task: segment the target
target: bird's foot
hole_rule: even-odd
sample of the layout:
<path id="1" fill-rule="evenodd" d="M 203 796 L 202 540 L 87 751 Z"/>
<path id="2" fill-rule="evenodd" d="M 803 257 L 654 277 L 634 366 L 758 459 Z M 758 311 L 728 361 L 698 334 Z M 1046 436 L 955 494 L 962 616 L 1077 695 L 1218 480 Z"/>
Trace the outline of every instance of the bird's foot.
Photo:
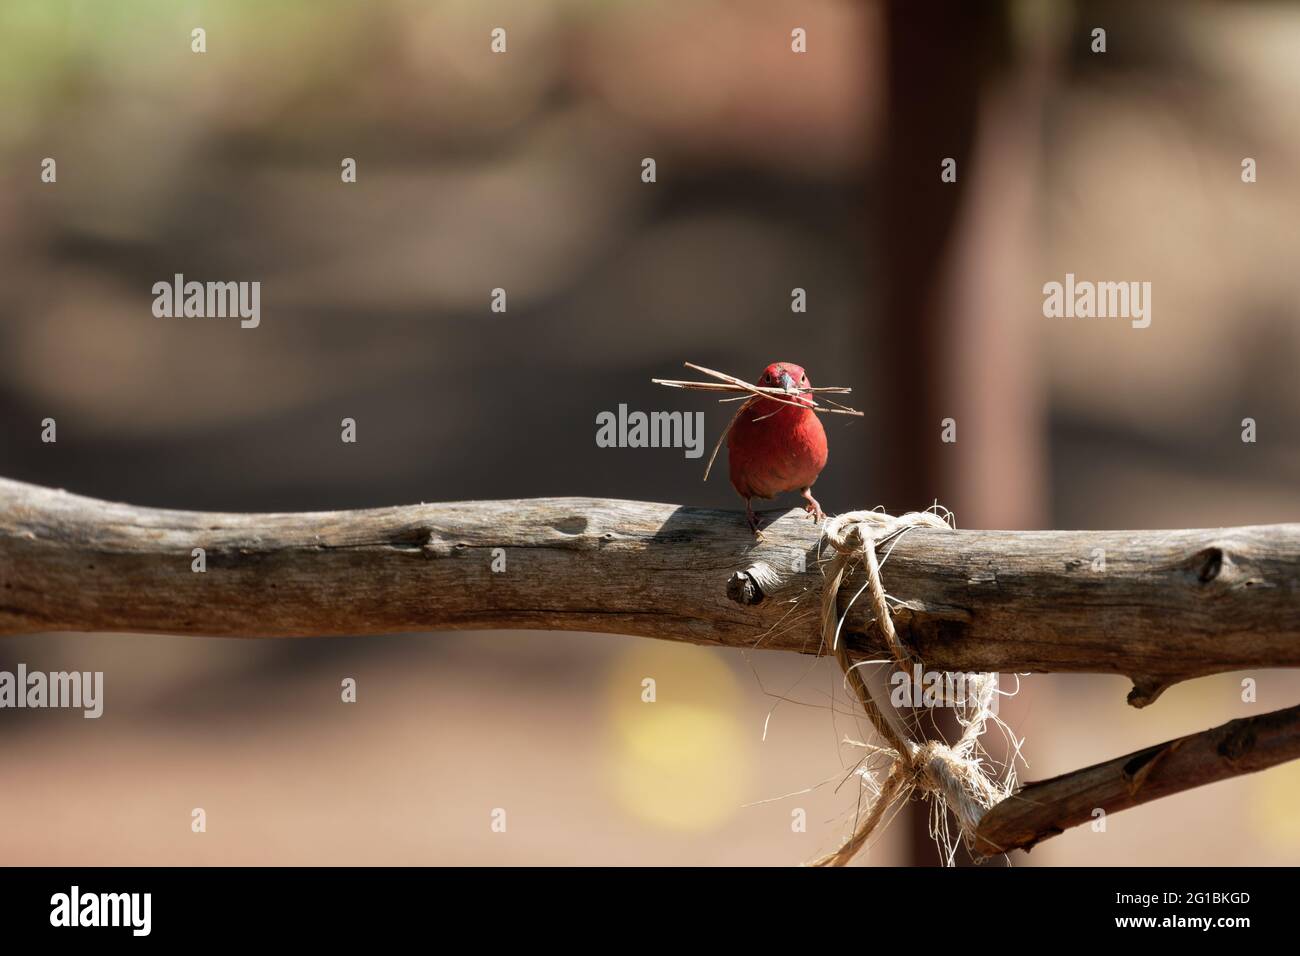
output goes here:
<path id="1" fill-rule="evenodd" d="M 747 498 L 746 503 L 746 516 L 747 522 L 756 540 L 763 541 L 764 537 L 759 525 L 759 518 L 753 511 L 749 500 Z"/>
<path id="2" fill-rule="evenodd" d="M 807 503 L 805 504 L 804 509 L 816 523 L 825 519 L 825 515 L 820 505 L 811 493 L 811 487 L 802 489 L 801 493 Z"/>

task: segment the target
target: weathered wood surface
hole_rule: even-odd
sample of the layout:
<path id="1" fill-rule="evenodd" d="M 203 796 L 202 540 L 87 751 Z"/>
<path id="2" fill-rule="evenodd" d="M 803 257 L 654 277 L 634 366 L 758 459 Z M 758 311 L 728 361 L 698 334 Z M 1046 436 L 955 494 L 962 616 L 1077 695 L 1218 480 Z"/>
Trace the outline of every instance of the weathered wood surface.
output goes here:
<path id="1" fill-rule="evenodd" d="M 989 855 L 1014 849 L 1027 849 L 1076 825 L 1092 822 L 1097 808 L 1109 814 L 1192 788 L 1268 768 L 1300 756 L 1300 706 L 1242 719 L 1047 780 L 1030 783 L 989 810 L 981 821 L 974 840 L 978 849 Z"/>
<path id="2" fill-rule="evenodd" d="M 756 543 L 739 514 L 641 502 L 580 498 L 446 503 L 327 513 L 229 514 L 165 510 L 115 504 L 0 478 L 0 634 L 59 630 L 260 636 L 303 636 L 485 628 L 564 629 L 637 635 L 706 644 L 818 653 L 819 531 L 801 512 L 790 512 L 771 523 Z M 898 632 L 930 669 L 1020 672 L 1081 671 L 1125 674 L 1136 679 L 1139 705 L 1176 680 L 1235 668 L 1300 666 L 1300 523 L 1212 530 L 1035 532 L 911 530 L 894 543 L 882 571 L 888 592 L 903 602 L 896 619 Z M 852 610 L 847 630 L 854 654 L 881 654 L 864 602 Z M 755 605 L 756 590 L 748 578 L 732 577 L 760 560 L 782 575 L 781 583 Z M 192 548 L 206 549 L 207 572 L 192 572 Z M 492 572 L 494 554 L 506 561 L 504 573 Z"/>

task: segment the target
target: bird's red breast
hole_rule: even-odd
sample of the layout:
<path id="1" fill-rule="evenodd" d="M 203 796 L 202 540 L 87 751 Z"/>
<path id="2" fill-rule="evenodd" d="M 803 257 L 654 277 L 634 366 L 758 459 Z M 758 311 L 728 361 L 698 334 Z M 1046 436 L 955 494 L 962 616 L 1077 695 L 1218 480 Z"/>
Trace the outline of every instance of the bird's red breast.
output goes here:
<path id="1" fill-rule="evenodd" d="M 772 498 L 783 492 L 800 490 L 812 486 L 828 460 L 828 448 L 824 429 L 817 415 L 811 408 L 811 397 L 805 394 L 793 394 L 786 400 L 796 403 L 797 407 L 767 398 L 754 397 L 746 402 L 727 436 L 731 484 L 742 497 Z M 769 387 L 797 386 L 808 387 L 810 383 L 803 368 L 791 363 L 778 362 L 768 366 L 757 384 Z"/>

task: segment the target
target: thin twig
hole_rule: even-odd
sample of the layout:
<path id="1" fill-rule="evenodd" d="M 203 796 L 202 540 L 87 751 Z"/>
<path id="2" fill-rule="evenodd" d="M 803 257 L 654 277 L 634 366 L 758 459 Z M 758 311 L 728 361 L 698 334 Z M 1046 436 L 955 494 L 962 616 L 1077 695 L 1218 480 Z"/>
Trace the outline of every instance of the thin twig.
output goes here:
<path id="1" fill-rule="evenodd" d="M 789 389 L 754 385 L 734 376 L 691 363 L 686 361 L 685 366 L 717 378 L 720 382 L 701 382 L 661 379 L 651 379 L 652 383 L 678 388 L 708 391 L 740 392 L 777 403 L 799 408 L 810 409 L 821 414 L 837 414 L 861 417 L 864 413 L 829 399 L 830 408 L 820 405 L 811 397 L 811 393 L 833 393 L 842 394 L 851 393 L 851 387 L 820 387 L 794 386 Z M 807 402 L 789 400 L 791 396 L 808 395 Z"/>
<path id="2" fill-rule="evenodd" d="M 716 378 L 732 385 L 744 391 L 748 391 L 759 397 L 796 407 L 806 408 L 810 406 L 800 402 L 795 402 L 778 396 L 786 393 L 784 389 L 776 389 L 777 395 L 768 394 L 768 387 L 756 386 L 737 377 L 689 362 L 684 362 L 685 366 Z M 828 409 L 818 405 L 814 400 L 810 398 L 811 407 L 820 413 L 833 414 L 846 414 L 861 416 L 861 412 L 851 409 Z"/>
<path id="3" fill-rule="evenodd" d="M 740 390 L 737 386 L 722 382 L 703 382 L 687 380 L 676 380 L 652 378 L 652 383 L 671 387 L 707 391 L 735 392 Z M 773 395 L 784 396 L 793 393 L 805 394 L 816 393 L 826 393 L 845 394 L 853 392 L 850 387 L 833 386 L 829 387 L 795 386 L 788 390 L 779 387 L 753 386 L 754 390 Z"/>

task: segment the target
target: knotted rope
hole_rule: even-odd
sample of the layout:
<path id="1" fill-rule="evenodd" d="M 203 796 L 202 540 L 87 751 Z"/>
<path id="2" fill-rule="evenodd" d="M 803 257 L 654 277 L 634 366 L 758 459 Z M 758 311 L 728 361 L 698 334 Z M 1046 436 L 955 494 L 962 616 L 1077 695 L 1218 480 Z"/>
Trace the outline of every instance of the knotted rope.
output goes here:
<path id="1" fill-rule="evenodd" d="M 985 772 L 979 740 L 988 719 L 998 720 L 991 710 L 997 689 L 997 674 L 976 674 L 973 698 L 954 705 L 964 732 L 955 744 L 915 739 L 893 706 L 879 704 L 861 671 L 862 662 L 854 664 L 840 635 L 848 609 L 866 592 L 876 625 L 896 667 L 908 674 L 918 662 L 901 641 L 894 626 L 876 552 L 877 547 L 917 528 L 952 530 L 950 523 L 934 511 L 914 512 L 895 517 L 878 511 L 855 511 L 828 520 L 822 535 L 835 552 L 826 567 L 821 616 L 823 637 L 843 670 L 845 679 L 888 748 L 879 751 L 890 761 L 889 769 L 870 810 L 860 820 L 853 833 L 839 849 L 814 863 L 820 866 L 843 866 L 863 847 L 893 804 L 907 799 L 914 790 L 941 800 L 932 812 L 931 832 L 944 843 L 950 863 L 956 844 L 948 837 L 945 807 L 955 814 L 961 833 L 969 845 L 983 812 L 1006 796 L 1015 785 L 1012 765 L 1001 782 L 996 782 Z M 861 556 L 866 567 L 866 582 L 850 599 L 842 616 L 837 609 L 840 586 L 852 563 Z"/>

